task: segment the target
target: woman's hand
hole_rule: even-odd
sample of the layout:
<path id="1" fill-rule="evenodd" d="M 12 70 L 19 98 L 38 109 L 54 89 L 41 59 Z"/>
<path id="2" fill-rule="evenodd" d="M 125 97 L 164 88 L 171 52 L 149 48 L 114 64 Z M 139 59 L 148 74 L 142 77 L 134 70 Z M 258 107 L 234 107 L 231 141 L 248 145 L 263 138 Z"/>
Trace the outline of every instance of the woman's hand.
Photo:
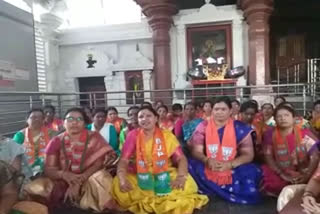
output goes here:
<path id="1" fill-rule="evenodd" d="M 217 171 L 216 164 L 217 163 L 216 160 L 215 160 L 211 158 L 209 158 L 208 160 L 207 158 L 206 164 L 210 170 L 215 171 Z"/>
<path id="2" fill-rule="evenodd" d="M 293 179 L 294 184 L 303 184 L 307 183 L 310 178 L 310 177 L 307 173 L 303 173 L 305 174 L 302 174 L 294 178 Z"/>
<path id="3" fill-rule="evenodd" d="M 80 192 L 81 186 L 77 184 L 73 185 L 70 185 L 67 190 L 65 194 L 64 201 L 65 202 L 69 200 L 71 203 L 75 203 L 80 200 Z"/>
<path id="4" fill-rule="evenodd" d="M 320 204 L 316 202 L 316 200 L 313 196 L 309 195 L 305 195 L 304 197 L 303 195 L 302 201 L 303 199 L 303 203 L 300 205 L 304 208 L 303 211 L 304 212 L 308 214 L 316 214 L 320 213 Z"/>
<path id="5" fill-rule="evenodd" d="M 120 188 L 120 190 L 123 192 L 131 192 L 129 191 L 133 190 L 131 183 L 127 180 L 128 179 L 124 177 L 120 178 L 119 176 Z"/>
<path id="6" fill-rule="evenodd" d="M 216 163 L 216 167 L 217 171 L 222 171 L 220 172 L 231 170 L 232 168 L 232 163 L 230 162 L 221 162 L 217 161 Z"/>
<path id="7" fill-rule="evenodd" d="M 187 179 L 187 175 L 180 175 L 179 177 L 178 175 L 174 181 L 171 181 L 171 188 L 176 189 L 182 189 L 183 191 L 185 184 L 185 183 Z"/>
<path id="8" fill-rule="evenodd" d="M 83 182 L 84 178 L 84 176 L 82 175 L 78 175 L 67 171 L 63 171 L 65 172 L 62 172 L 61 179 L 62 179 L 68 183 L 70 187 L 71 186 L 75 185 L 79 185 L 81 186 Z"/>
<path id="9" fill-rule="evenodd" d="M 281 173 L 280 176 L 282 179 L 288 182 L 293 184 L 294 182 L 293 178 L 290 176 L 284 173 Z"/>

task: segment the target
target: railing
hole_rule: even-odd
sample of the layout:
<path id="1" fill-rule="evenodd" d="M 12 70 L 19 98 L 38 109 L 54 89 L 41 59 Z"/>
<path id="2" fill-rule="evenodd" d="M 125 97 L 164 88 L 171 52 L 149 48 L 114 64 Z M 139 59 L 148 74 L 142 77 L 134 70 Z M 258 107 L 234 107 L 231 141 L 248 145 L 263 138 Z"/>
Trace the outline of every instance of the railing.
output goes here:
<path id="1" fill-rule="evenodd" d="M 316 58 L 312 59 L 307 59 L 298 63 L 291 65 L 287 67 L 277 67 L 277 84 L 289 84 L 308 83 L 314 83 L 318 81 L 319 81 L 320 75 L 320 59 Z"/>
<path id="2" fill-rule="evenodd" d="M 184 104 L 190 101 L 200 102 L 204 100 L 228 94 L 227 95 L 242 102 L 249 99 L 256 99 L 261 104 L 265 102 L 273 102 L 274 97 L 279 95 L 283 96 L 296 107 L 296 109 L 301 115 L 305 115 L 312 107 L 312 102 L 316 100 L 320 95 L 319 91 L 311 90 L 320 86 L 316 83 L 308 84 L 287 84 L 275 85 L 253 86 L 228 86 L 209 88 L 196 88 L 164 90 L 138 91 L 99 92 L 85 93 L 48 93 L 26 92 L 0 92 L 0 134 L 7 135 L 11 135 L 18 130 L 24 127 L 26 123 L 26 114 L 31 108 L 40 107 L 50 104 L 56 107 L 57 116 L 62 117 L 64 113 L 68 108 L 76 106 L 86 106 L 92 108 L 112 106 L 117 107 L 121 116 L 126 117 L 126 111 L 129 106 L 134 105 L 138 105 L 144 101 L 164 100 L 169 107 L 173 103 L 179 103 Z M 131 92 L 132 98 L 128 98 L 127 94 Z M 289 90 L 287 89 L 295 88 L 295 90 Z"/>

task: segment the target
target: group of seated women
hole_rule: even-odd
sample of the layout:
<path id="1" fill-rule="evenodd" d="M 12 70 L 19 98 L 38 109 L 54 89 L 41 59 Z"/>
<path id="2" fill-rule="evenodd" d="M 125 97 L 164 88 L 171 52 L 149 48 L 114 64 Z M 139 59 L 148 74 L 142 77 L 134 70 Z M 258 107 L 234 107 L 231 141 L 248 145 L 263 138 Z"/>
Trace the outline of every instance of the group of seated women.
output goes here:
<path id="1" fill-rule="evenodd" d="M 0 138 L 0 214 L 15 212 L 44 214 L 66 205 L 97 212 L 112 211 L 128 211 L 134 213 L 154 213 L 191 214 L 194 210 L 203 208 L 208 202 L 210 196 L 216 196 L 231 203 L 252 205 L 263 202 L 263 195 L 278 197 L 278 211 L 290 213 L 293 208 L 296 213 L 319 213 L 320 207 L 316 200 L 320 190 L 320 175 L 318 147 L 320 112 L 320 102 L 315 102 L 311 121 L 296 115 L 293 106 L 280 97 L 275 100 L 276 108 L 270 103 L 264 103 L 260 110 L 256 101 L 250 100 L 241 104 L 236 100 L 232 101 L 227 97 L 218 97 L 212 102 L 208 100 L 199 105 L 188 103 L 183 107 L 179 104 L 174 104 L 171 111 L 160 101 L 153 106 L 145 101 L 140 107 L 132 106 L 127 111 L 127 120 L 120 118 L 116 108 L 86 110 L 75 107 L 67 110 L 62 120 L 56 118 L 54 106 L 47 106 L 42 109 L 32 109 L 27 116 L 27 126 L 15 134 L 14 139 Z M 215 197 L 210 198 L 214 202 Z"/>

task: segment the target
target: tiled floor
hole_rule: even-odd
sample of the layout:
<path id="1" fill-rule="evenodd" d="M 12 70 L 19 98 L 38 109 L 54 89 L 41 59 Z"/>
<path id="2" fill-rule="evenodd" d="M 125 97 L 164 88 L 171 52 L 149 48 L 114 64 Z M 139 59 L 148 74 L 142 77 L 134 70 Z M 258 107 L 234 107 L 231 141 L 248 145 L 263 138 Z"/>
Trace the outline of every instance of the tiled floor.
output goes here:
<path id="1" fill-rule="evenodd" d="M 195 214 L 276 214 L 276 199 L 272 198 L 265 198 L 263 202 L 264 203 L 258 204 L 260 205 L 249 206 L 232 204 L 224 201 L 218 198 L 214 197 L 215 198 L 211 198 L 210 203 L 200 211 L 196 211 Z M 63 210 L 58 210 L 53 214 L 94 214 L 92 213 L 83 211 L 75 209 L 65 209 Z M 119 214 L 115 212 L 114 212 L 108 212 L 114 214 Z M 126 214 L 128 213 L 118 213 L 120 214 Z"/>

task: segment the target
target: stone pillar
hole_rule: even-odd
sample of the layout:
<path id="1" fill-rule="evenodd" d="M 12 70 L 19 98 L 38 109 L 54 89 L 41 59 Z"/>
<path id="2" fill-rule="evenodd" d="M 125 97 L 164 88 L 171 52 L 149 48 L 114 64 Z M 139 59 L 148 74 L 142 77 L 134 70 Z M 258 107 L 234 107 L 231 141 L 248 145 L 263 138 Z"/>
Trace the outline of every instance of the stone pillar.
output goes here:
<path id="1" fill-rule="evenodd" d="M 135 0 L 141 7 L 143 12 L 148 18 L 149 25 L 152 29 L 153 33 L 154 57 L 154 71 L 153 75 L 154 89 L 163 90 L 170 89 L 172 88 L 171 75 L 170 37 L 169 31 L 173 22 L 172 16 L 178 12 L 177 6 L 174 1 L 166 0 Z M 168 99 L 168 97 L 172 97 L 172 93 L 164 92 L 160 92 L 158 93 L 154 93 L 154 99 L 161 99 L 167 103 L 171 103 L 172 98 Z"/>
<path id="2" fill-rule="evenodd" d="M 62 19 L 54 14 L 50 13 L 46 13 L 42 14 L 40 18 L 41 18 L 40 28 L 43 35 L 43 38 L 45 50 L 45 56 L 46 62 L 45 67 L 47 75 L 47 91 L 50 92 L 55 92 L 52 90 L 57 90 L 57 69 L 59 65 L 59 49 L 58 44 L 57 33 L 56 31 L 62 23 L 63 21 Z"/>
<path id="3" fill-rule="evenodd" d="M 248 22 L 249 28 L 249 74 L 248 76 L 250 85 L 264 85 L 270 83 L 270 58 L 269 31 L 270 33 L 269 19 L 273 10 L 273 0 L 241 0 L 241 6 L 244 12 L 244 16 Z"/>

